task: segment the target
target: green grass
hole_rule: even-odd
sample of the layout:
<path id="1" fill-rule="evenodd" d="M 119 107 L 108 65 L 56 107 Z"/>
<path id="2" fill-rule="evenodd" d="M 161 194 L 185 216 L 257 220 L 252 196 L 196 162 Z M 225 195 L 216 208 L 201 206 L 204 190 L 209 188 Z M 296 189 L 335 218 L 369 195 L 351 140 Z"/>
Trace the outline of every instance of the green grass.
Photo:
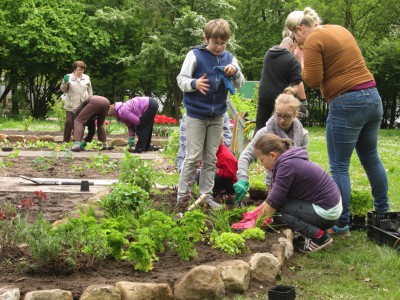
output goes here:
<path id="1" fill-rule="evenodd" d="M 33 120 L 28 129 L 30 131 L 44 131 L 57 132 L 63 133 L 55 119 L 48 119 L 46 120 Z M 22 120 L 15 119 L 11 118 L 0 118 L 0 130 L 24 130 L 24 125 Z M 124 134 L 128 132 L 127 128 L 124 124 L 117 122 L 115 118 L 108 118 L 107 120 L 112 122 L 108 125 L 112 128 L 111 134 Z"/>
<path id="2" fill-rule="evenodd" d="M 323 299 L 386 299 L 400 299 L 400 253 L 386 246 L 381 246 L 368 239 L 366 231 L 351 231 L 351 237 L 346 239 L 335 237 L 332 246 L 323 251 L 306 255 L 297 255 L 290 259 L 289 275 L 283 276 L 277 284 L 292 285 L 296 287 L 296 299 L 318 300 Z M 380 130 L 378 150 L 388 176 L 391 211 L 400 211 L 400 130 Z M 327 171 L 329 171 L 328 157 L 325 139 L 325 128 L 313 127 L 308 128 L 310 141 L 308 150 L 311 160 L 317 163 Z M 368 180 L 355 152 L 351 160 L 350 175 L 353 189 L 370 190 Z M 252 164 L 251 171 L 256 176 L 265 177 L 259 164 Z M 234 300 L 251 299 L 260 299 L 260 294 L 258 298 L 238 296 Z M 266 292 L 263 292 L 261 299 L 267 298 Z"/>

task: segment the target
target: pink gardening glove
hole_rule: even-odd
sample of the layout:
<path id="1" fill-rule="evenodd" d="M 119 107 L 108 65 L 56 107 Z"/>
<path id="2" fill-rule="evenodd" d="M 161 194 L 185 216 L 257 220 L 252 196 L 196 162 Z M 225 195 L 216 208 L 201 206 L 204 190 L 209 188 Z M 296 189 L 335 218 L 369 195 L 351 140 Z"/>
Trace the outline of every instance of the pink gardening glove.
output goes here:
<path id="1" fill-rule="evenodd" d="M 259 212 L 264 204 L 261 204 L 261 205 L 251 212 L 247 212 L 243 213 L 243 218 L 240 222 L 232 224 L 230 228 L 237 229 L 241 229 L 254 228 Z M 272 218 L 266 217 L 261 225 L 265 225 L 270 224 L 273 222 Z"/>

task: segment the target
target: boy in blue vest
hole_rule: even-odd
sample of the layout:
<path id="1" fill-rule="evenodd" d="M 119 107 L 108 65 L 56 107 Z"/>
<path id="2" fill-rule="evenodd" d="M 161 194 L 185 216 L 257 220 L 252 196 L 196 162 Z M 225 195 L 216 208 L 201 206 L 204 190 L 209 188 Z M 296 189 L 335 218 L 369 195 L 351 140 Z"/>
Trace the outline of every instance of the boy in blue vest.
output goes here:
<path id="1" fill-rule="evenodd" d="M 212 192 L 214 184 L 215 165 L 217 161 L 216 154 L 219 146 L 223 128 L 224 117 L 227 107 L 227 92 L 229 87 L 222 82 L 227 80 L 237 88 L 242 86 L 244 79 L 236 59 L 232 54 L 225 50 L 231 33 L 228 23 L 222 19 L 217 19 L 209 22 L 205 25 L 204 32 L 205 43 L 192 49 L 186 56 L 182 66 L 181 71 L 177 78 L 178 85 L 184 93 L 183 102 L 186 109 L 187 155 L 184 159 L 178 187 L 177 204 L 180 208 L 186 206 L 191 187 L 195 179 L 196 171 L 202 160 L 202 174 L 199 184 L 199 193 L 207 195 L 206 202 L 212 201 Z M 223 75 L 219 70 L 223 69 Z"/>

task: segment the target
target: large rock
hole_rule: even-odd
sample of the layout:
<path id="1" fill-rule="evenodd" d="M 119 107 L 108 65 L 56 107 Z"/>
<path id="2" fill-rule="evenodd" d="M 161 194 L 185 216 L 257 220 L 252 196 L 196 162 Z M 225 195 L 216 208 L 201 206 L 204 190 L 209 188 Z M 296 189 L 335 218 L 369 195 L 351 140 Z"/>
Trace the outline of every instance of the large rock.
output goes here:
<path id="1" fill-rule="evenodd" d="M 2 134 L 0 134 L 0 142 L 5 142 L 6 140 L 6 135 Z"/>
<path id="2" fill-rule="evenodd" d="M 255 253 L 251 258 L 249 262 L 250 265 L 251 277 L 259 281 L 264 282 L 275 282 L 277 274 L 280 274 L 281 264 L 277 258 L 273 255 L 269 253 Z"/>
<path id="3" fill-rule="evenodd" d="M 185 275 L 182 278 L 179 282 L 175 284 L 174 296 L 176 300 L 211 300 L 222 299 L 225 294 L 225 290 L 224 283 L 217 268 L 212 266 L 202 265 L 194 268 Z"/>
<path id="4" fill-rule="evenodd" d="M 54 137 L 49 135 L 41 135 L 43 136 L 39 136 L 39 140 L 46 142 L 46 141 L 49 142 L 54 142 Z"/>
<path id="5" fill-rule="evenodd" d="M 11 135 L 7 136 L 8 141 L 13 143 L 20 142 L 24 142 L 24 136 L 22 135 Z"/>
<path id="6" fill-rule="evenodd" d="M 166 300 L 173 300 L 172 290 L 168 284 L 145 283 L 139 282 L 127 282 L 123 281 L 117 283 L 116 286 L 120 289 L 121 293 L 121 300 L 157 300 L 161 299 Z"/>
<path id="7" fill-rule="evenodd" d="M 121 300 L 121 292 L 119 288 L 113 285 L 99 285 L 95 284 L 90 286 L 86 288 L 84 292 L 80 298 L 80 300 Z"/>
<path id="8" fill-rule="evenodd" d="M 243 292 L 247 290 L 249 286 L 250 278 L 250 265 L 244 261 L 238 260 L 229 260 L 217 265 L 216 267 L 220 272 L 220 274 L 225 286 L 225 290 L 236 292 Z"/>
<path id="9" fill-rule="evenodd" d="M 58 289 L 53 289 L 55 290 L 47 290 L 35 291 L 29 292 L 25 295 L 24 300 L 73 300 L 73 298 L 71 292 Z"/>
<path id="10" fill-rule="evenodd" d="M 127 145 L 128 141 L 127 143 L 127 140 L 120 138 L 116 138 L 112 140 L 110 144 L 112 146 L 119 146 L 123 147 Z"/>
<path id="11" fill-rule="evenodd" d="M 286 260 L 290 258 L 293 254 L 294 249 L 293 244 L 289 239 L 282 237 L 277 240 L 279 241 L 281 245 L 284 245 L 284 255 Z"/>
<path id="12" fill-rule="evenodd" d="M 1 288 L 0 289 L 0 300 L 20 300 L 20 289 L 16 287 L 12 286 L 5 286 Z"/>
<path id="13" fill-rule="evenodd" d="M 25 141 L 28 142 L 37 142 L 39 139 L 40 138 L 34 135 L 29 135 L 25 137 Z"/>

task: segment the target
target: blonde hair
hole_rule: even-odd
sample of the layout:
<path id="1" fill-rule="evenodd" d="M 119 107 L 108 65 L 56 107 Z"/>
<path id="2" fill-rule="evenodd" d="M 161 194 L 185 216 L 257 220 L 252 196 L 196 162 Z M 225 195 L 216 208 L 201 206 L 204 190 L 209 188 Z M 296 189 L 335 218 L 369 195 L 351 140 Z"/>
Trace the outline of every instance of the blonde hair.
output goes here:
<path id="1" fill-rule="evenodd" d="M 297 94 L 297 90 L 294 86 L 290 86 L 285 89 L 283 93 L 278 96 L 275 101 L 275 106 L 280 105 L 286 106 L 290 106 L 296 114 L 299 110 L 301 106 L 301 104 L 299 100 L 295 97 Z"/>
<path id="2" fill-rule="evenodd" d="M 255 144 L 254 148 L 255 150 L 259 150 L 263 155 L 268 155 L 271 151 L 281 154 L 290 148 L 293 144 L 292 140 L 287 138 L 282 138 L 274 134 L 270 133 L 266 133 L 266 134 L 261 136 L 257 141 Z"/>
<path id="3" fill-rule="evenodd" d="M 302 11 L 294 11 L 289 14 L 286 19 L 285 24 L 286 31 L 292 32 L 296 32 L 296 27 L 302 25 L 310 26 L 311 27 L 313 26 L 322 24 L 322 21 L 318 15 L 312 8 L 308 7 L 307 7 Z M 285 29 L 284 32 L 285 34 Z"/>
<path id="4" fill-rule="evenodd" d="M 231 33 L 230 27 L 227 21 L 223 19 L 216 19 L 210 21 L 205 25 L 204 30 L 205 39 L 208 40 L 211 38 L 216 39 L 220 39 L 224 41 L 225 41 L 229 40 Z"/>

